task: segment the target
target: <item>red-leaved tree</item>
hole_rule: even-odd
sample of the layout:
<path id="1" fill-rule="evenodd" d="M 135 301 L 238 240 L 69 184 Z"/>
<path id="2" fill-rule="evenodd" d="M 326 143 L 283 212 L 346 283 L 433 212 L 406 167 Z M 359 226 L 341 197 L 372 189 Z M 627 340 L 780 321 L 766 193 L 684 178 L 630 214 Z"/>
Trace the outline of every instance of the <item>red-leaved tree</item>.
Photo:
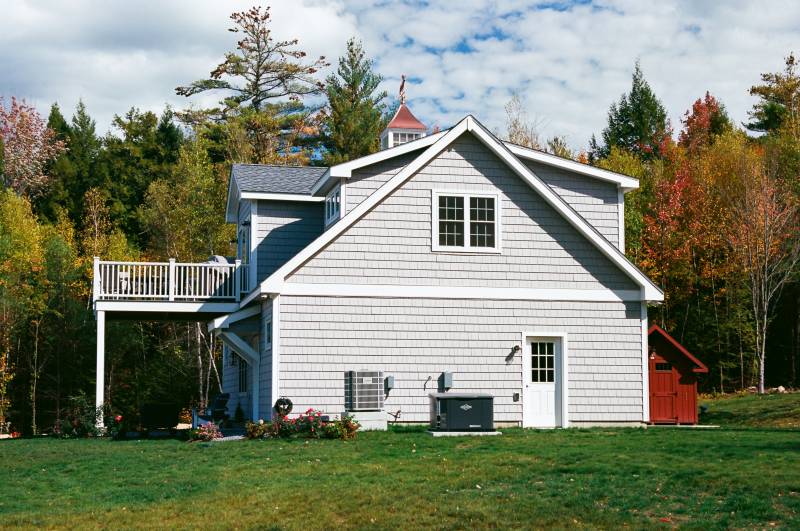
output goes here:
<path id="1" fill-rule="evenodd" d="M 45 172 L 46 164 L 65 150 L 64 142 L 57 139 L 54 131 L 48 128 L 45 122 L 34 107 L 12 97 L 10 106 L 6 108 L 2 99 L 0 99 L 0 145 L 2 145 L 2 165 L 0 173 L 4 187 L 10 188 L 20 195 L 31 198 L 42 192 L 47 185 L 49 180 Z"/>

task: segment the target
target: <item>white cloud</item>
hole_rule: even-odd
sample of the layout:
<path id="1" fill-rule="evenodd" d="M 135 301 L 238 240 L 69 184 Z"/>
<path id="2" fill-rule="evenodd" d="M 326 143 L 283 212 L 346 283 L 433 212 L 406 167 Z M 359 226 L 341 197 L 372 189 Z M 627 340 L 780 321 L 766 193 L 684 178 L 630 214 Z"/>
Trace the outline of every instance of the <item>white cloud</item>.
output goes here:
<path id="1" fill-rule="evenodd" d="M 602 0 L 555 9 L 528 2 L 473 0 L 458 2 L 395 2 L 360 0 L 345 2 L 301 1 L 273 3 L 273 30 L 277 38 L 298 38 L 310 56 L 325 55 L 334 63 L 351 34 L 361 38 L 386 80 L 383 87 L 394 96 L 402 72 L 413 78 L 407 89 L 413 111 L 426 123 L 447 126 L 471 112 L 493 129 L 504 127 L 504 106 L 513 91 L 520 92 L 530 115 L 545 123 L 544 135 L 565 134 L 573 147 L 585 146 L 590 136 L 603 128 L 609 104 L 629 88 L 633 62 L 639 57 L 647 79 L 665 104 L 676 128 L 684 111 L 707 90 L 723 100 L 735 121 L 745 121 L 753 100 L 746 92 L 762 72 L 781 69 L 784 56 L 797 45 L 800 22 L 800 2 L 771 2 L 768 9 L 759 3 L 740 1 L 721 2 Z M 104 132 L 113 117 L 133 106 L 159 112 L 165 104 L 184 108 L 188 100 L 174 95 L 174 87 L 205 76 L 233 45 L 235 36 L 227 32 L 230 11 L 248 8 L 251 1 L 184 0 L 96 1 L 27 1 L 5 5 L 0 25 L 0 95 L 25 97 L 46 113 L 50 103 L 57 100 L 68 113 L 81 97 Z M 215 95 L 192 99 L 199 105 L 218 100 Z"/>

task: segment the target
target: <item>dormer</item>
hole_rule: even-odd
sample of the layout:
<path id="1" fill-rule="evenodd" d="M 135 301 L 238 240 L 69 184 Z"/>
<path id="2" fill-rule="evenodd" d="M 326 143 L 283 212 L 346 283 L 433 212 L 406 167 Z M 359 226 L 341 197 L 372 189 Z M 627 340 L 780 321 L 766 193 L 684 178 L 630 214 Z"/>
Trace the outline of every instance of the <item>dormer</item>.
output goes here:
<path id="1" fill-rule="evenodd" d="M 415 117 L 405 103 L 405 76 L 402 76 L 400 91 L 400 106 L 380 136 L 381 146 L 382 150 L 398 146 L 405 143 L 424 137 L 427 133 L 427 127 Z"/>

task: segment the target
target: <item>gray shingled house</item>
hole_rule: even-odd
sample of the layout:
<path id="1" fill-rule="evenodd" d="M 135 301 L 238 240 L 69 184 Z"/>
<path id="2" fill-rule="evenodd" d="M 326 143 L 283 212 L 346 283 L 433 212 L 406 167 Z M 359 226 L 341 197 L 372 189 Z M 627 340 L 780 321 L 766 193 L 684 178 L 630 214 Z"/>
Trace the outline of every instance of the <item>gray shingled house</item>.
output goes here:
<path id="1" fill-rule="evenodd" d="M 203 319 L 224 343 L 223 388 L 232 395 L 230 410 L 240 405 L 252 419 L 271 417 L 276 399 L 290 397 L 298 412 L 312 406 L 334 416 L 345 410 L 346 371 L 376 371 L 393 384 L 382 389 L 383 409 L 410 423 L 429 421 L 429 397 L 442 373 L 451 374 L 450 390 L 493 394 L 495 423 L 542 427 L 602 424 L 640 424 L 649 420 L 647 338 L 647 301 L 663 301 L 663 293 L 624 256 L 624 193 L 639 186 L 635 179 L 501 141 L 470 115 L 448 130 L 429 135 L 404 104 L 383 134 L 381 152 L 329 168 L 240 165 L 232 167 L 226 217 L 239 228 L 236 261 L 203 264 L 95 262 L 95 297 L 98 330 L 98 403 L 103 401 L 104 320 L 134 313 L 145 316 Z"/>

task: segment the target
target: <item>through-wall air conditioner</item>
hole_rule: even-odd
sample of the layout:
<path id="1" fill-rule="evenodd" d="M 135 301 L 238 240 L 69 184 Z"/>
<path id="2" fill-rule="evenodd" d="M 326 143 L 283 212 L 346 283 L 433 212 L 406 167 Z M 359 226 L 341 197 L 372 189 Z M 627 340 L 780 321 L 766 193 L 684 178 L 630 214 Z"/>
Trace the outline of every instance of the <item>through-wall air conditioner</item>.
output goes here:
<path id="1" fill-rule="evenodd" d="M 378 411 L 383 409 L 384 401 L 384 379 L 383 372 L 379 371 L 369 371 L 361 370 L 359 371 L 345 371 L 344 376 L 345 400 L 345 409 L 348 411 Z"/>

